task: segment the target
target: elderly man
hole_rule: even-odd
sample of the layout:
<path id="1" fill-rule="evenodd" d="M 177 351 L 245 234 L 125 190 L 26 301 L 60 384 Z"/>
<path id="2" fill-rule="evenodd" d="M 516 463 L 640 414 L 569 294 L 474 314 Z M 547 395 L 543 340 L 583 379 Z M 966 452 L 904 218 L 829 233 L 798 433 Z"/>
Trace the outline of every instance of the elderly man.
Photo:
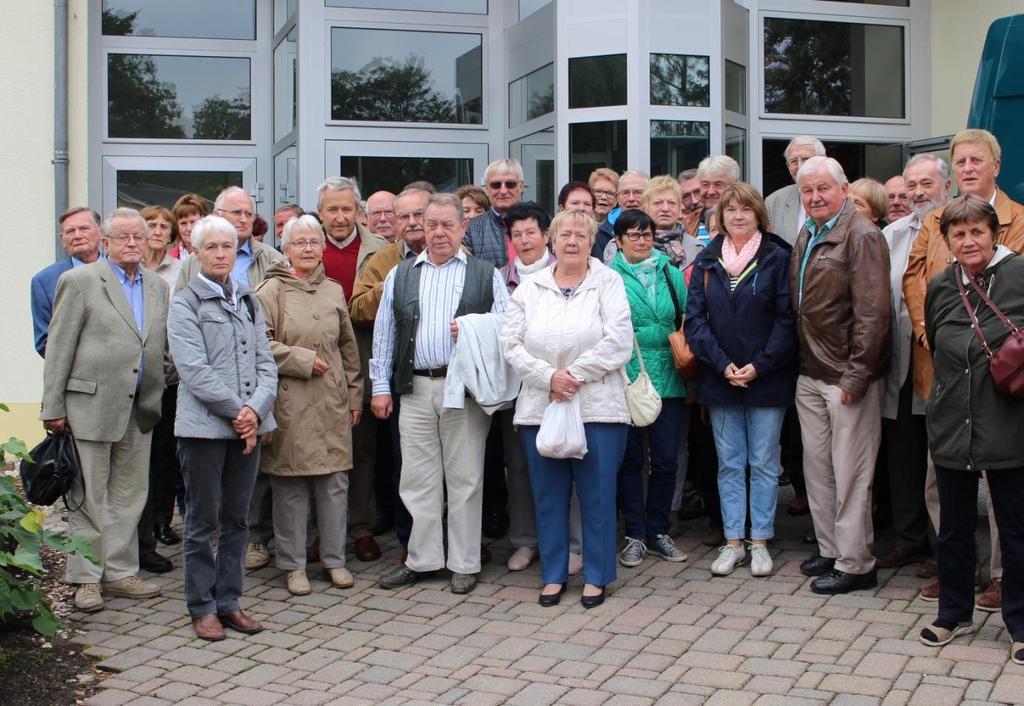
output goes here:
<path id="1" fill-rule="evenodd" d="M 701 185 L 697 175 L 697 169 L 686 169 L 678 175 L 678 182 L 680 186 L 681 200 L 681 223 L 685 232 L 694 235 L 699 227 L 700 217 L 703 210 L 703 204 L 701 200 Z"/>
<path id="2" fill-rule="evenodd" d="M 396 218 L 393 207 L 395 196 L 392 192 L 382 190 L 372 194 L 366 199 L 368 220 L 367 226 L 370 231 L 393 243 L 398 239 Z"/>
<path id="3" fill-rule="evenodd" d="M 816 138 L 805 134 L 791 139 L 784 152 L 784 157 L 787 168 L 794 183 L 779 189 L 766 197 L 765 204 L 774 233 L 792 245 L 803 227 L 807 217 L 804 209 L 796 179 L 797 172 L 804 162 L 815 156 L 826 156 L 826 150 L 822 142 Z"/>
<path id="4" fill-rule="evenodd" d="M 280 206 L 275 210 L 274 215 L 275 235 L 278 243 L 280 242 L 285 224 L 292 218 L 298 217 L 304 214 L 303 210 L 298 204 L 288 203 Z"/>
<path id="5" fill-rule="evenodd" d="M 817 156 L 806 161 L 796 174 L 807 219 L 793 250 L 791 277 L 800 353 L 796 403 L 802 429 L 805 481 L 820 553 L 799 565 L 804 575 L 817 577 L 811 584 L 812 592 L 835 594 L 877 586 L 877 574 L 872 549 L 871 489 L 881 432 L 879 409 L 885 371 L 889 361 L 891 314 L 888 250 L 880 230 L 858 212 L 847 197 L 848 181 L 840 164 L 834 159 Z"/>
<path id="6" fill-rule="evenodd" d="M 643 208 L 643 196 L 650 178 L 646 173 L 638 170 L 628 170 L 619 177 L 617 196 L 617 206 L 609 212 L 606 218 L 601 224 L 595 237 L 591 252 L 592 256 L 603 260 L 609 243 L 614 241 L 614 222 L 622 210 L 633 208 Z"/>
<path id="7" fill-rule="evenodd" d="M 115 209 L 102 225 L 102 242 L 107 258 L 67 271 L 58 283 L 49 333 L 50 344 L 44 367 L 44 398 L 40 417 L 49 432 L 73 432 L 81 461 L 81 473 L 71 492 L 82 504 L 73 501 L 68 520 L 70 537 L 87 541 L 100 563 L 94 564 L 78 553 L 67 557 L 66 581 L 79 585 L 73 602 L 80 611 L 90 612 L 103 609 L 103 594 L 109 597 L 149 598 L 160 594 L 160 586 L 138 579 L 139 553 L 137 526 L 147 499 L 151 432 L 159 419 L 164 385 L 168 288 L 159 276 L 141 266 L 143 242 L 147 233 L 146 223 L 134 209 Z"/>
<path id="8" fill-rule="evenodd" d="M 1012 200 L 996 186 L 995 180 L 1000 170 L 1001 149 L 997 140 L 989 131 L 978 129 L 965 129 L 954 136 L 950 146 L 951 161 L 959 192 L 976 196 L 992 204 L 999 218 L 1000 226 L 996 242 L 1018 253 L 1024 252 L 1024 206 Z M 940 206 L 923 217 L 920 231 L 910 250 L 903 285 L 906 304 L 913 331 L 914 343 L 912 347 L 914 390 L 922 398 L 929 397 L 932 381 L 932 362 L 924 331 L 924 303 L 927 286 L 932 279 L 947 268 L 952 258 L 938 227 L 943 210 Z M 978 599 L 976 605 L 981 611 L 998 612 L 1001 606 L 1001 585 L 1002 569 L 994 518 L 990 517 L 993 539 L 989 587 Z M 938 585 L 934 584 L 922 590 L 922 598 L 934 601 L 938 596 Z M 929 509 L 936 508 L 934 494 Z M 987 481 L 984 486 L 988 493 Z"/>
<path id="9" fill-rule="evenodd" d="M 524 176 L 521 164 L 516 160 L 507 158 L 494 161 L 487 166 L 484 176 L 484 186 L 491 204 L 491 210 L 471 220 L 465 238 L 465 244 L 470 253 L 499 267 L 504 267 L 515 255 L 501 219 L 510 208 L 521 200 L 524 183 Z"/>
<path id="10" fill-rule="evenodd" d="M 48 266 L 39 272 L 32 278 L 30 286 L 30 297 L 34 334 L 34 345 L 39 355 L 45 358 L 48 329 L 52 315 L 54 298 L 60 276 L 70 270 L 98 260 L 101 235 L 99 223 L 100 215 L 87 207 L 73 207 L 63 212 L 58 219 L 61 243 L 69 258 Z"/>
<path id="11" fill-rule="evenodd" d="M 900 180 L 912 202 L 912 213 L 890 224 L 883 231 L 890 252 L 890 276 L 893 317 L 892 324 L 892 359 L 883 394 L 883 430 L 889 474 L 888 478 L 895 543 L 887 553 L 876 558 L 879 568 L 894 568 L 921 560 L 928 554 L 928 516 L 925 503 L 925 491 L 928 468 L 927 434 L 925 426 L 925 400 L 913 391 L 913 378 L 909 375 L 913 331 L 903 292 L 902 282 L 911 248 L 921 228 L 922 222 L 929 212 L 944 205 L 949 200 L 951 183 L 949 166 L 940 158 L 929 154 L 918 154 L 909 161 Z"/>
<path id="12" fill-rule="evenodd" d="M 324 180 L 317 189 L 318 196 L 317 211 L 327 236 L 323 256 L 323 263 L 326 275 L 342 286 L 347 302 L 353 299 L 356 280 L 372 255 L 388 246 L 388 242 L 357 223 L 358 204 L 361 198 L 358 186 L 353 179 L 334 176 Z M 377 440 L 377 426 L 366 405 L 361 423 L 352 429 L 353 457 L 354 464 L 349 476 L 349 502 L 348 531 L 355 544 L 355 557 L 361 561 L 373 561 L 380 558 L 381 551 L 371 532 L 377 520 L 374 487 Z M 354 321 L 354 328 L 359 349 L 363 377 L 368 380 L 364 400 L 369 398 L 368 364 L 372 340 L 372 326 Z"/>
<path id="13" fill-rule="evenodd" d="M 905 217 L 911 213 L 911 209 L 909 203 L 908 192 L 903 175 L 896 175 L 887 180 L 884 185 L 887 196 L 888 202 L 887 214 L 886 218 L 890 224 L 901 218 Z"/>
<path id="14" fill-rule="evenodd" d="M 475 585 L 480 566 L 481 513 L 484 452 L 490 418 L 469 396 L 460 410 L 442 407 L 448 363 L 458 331 L 454 319 L 467 313 L 504 312 L 509 297 L 501 274 L 488 262 L 462 252 L 464 214 L 458 197 L 450 194 L 434 194 L 428 199 L 424 220 L 427 249 L 413 260 L 405 260 L 387 275 L 376 321 L 370 373 L 373 381 L 372 411 L 381 420 L 391 416 L 394 395 L 400 396 L 402 408 L 399 420 L 403 461 L 400 495 L 413 519 L 407 562 L 379 579 L 383 588 L 395 588 L 414 583 L 425 575 L 447 566 L 452 571 L 451 586 L 454 593 L 468 593 Z M 447 499 L 447 562 L 442 529 L 446 495 Z"/>
<path id="15" fill-rule="evenodd" d="M 706 247 L 718 232 L 718 226 L 714 221 L 717 204 L 724 190 L 741 178 L 741 170 L 739 164 L 732 158 L 726 155 L 715 155 L 704 158 L 699 164 L 697 170 L 697 177 L 701 184 L 700 198 L 704 209 L 695 236 L 702 247 Z"/>

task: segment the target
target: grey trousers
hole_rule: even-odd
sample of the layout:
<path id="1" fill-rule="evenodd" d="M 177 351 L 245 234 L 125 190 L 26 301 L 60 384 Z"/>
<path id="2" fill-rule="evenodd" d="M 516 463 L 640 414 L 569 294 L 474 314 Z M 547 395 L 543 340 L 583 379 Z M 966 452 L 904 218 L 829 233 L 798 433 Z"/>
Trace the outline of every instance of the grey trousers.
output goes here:
<path id="1" fill-rule="evenodd" d="M 259 466 L 260 444 L 248 455 L 243 454 L 244 443 L 240 440 L 178 438 L 178 453 L 185 485 L 184 563 L 186 604 L 190 615 L 194 618 L 213 613 L 226 614 L 240 610 L 238 599 L 243 589 L 245 548 L 248 538 L 248 510 Z M 216 552 L 212 544 L 217 537 Z"/>
<path id="2" fill-rule="evenodd" d="M 307 528 L 312 503 L 315 507 L 320 540 L 320 560 L 325 569 L 345 567 L 345 548 L 347 528 L 349 474 L 346 470 L 332 473 L 310 476 L 270 476 L 273 493 L 273 508 L 276 566 L 285 571 L 303 570 L 306 566 Z"/>

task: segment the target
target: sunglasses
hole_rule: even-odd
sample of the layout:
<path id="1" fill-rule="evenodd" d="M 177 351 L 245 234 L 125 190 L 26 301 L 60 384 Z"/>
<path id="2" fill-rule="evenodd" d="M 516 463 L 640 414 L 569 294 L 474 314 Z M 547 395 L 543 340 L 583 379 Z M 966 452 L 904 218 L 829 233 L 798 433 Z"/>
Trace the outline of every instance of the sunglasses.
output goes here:
<path id="1" fill-rule="evenodd" d="M 519 186 L 519 182 L 516 180 L 507 180 L 505 181 L 492 181 L 488 184 L 491 189 L 496 191 L 502 188 L 503 185 L 505 189 L 511 190 Z"/>

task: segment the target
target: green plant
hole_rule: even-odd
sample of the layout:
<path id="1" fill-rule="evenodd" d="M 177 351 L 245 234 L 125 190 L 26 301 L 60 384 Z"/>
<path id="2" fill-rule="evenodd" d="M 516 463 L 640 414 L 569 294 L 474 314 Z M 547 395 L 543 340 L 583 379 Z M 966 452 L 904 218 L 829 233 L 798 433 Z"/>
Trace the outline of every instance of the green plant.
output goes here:
<path id="1" fill-rule="evenodd" d="M 22 498 L 12 477 L 4 476 L 0 478 L 0 621 L 31 615 L 33 628 L 43 635 L 53 635 L 61 625 L 46 601 L 39 580 L 44 571 L 40 550 L 43 545 L 69 553 L 81 553 L 92 561 L 97 562 L 90 552 L 88 541 L 65 538 L 43 527 L 45 516 L 42 508 L 32 507 Z M 12 437 L 8 441 L 0 443 L 0 459 L 8 455 L 24 460 L 31 460 L 25 442 Z M 6 405 L 0 404 L 0 410 L 9 411 Z"/>

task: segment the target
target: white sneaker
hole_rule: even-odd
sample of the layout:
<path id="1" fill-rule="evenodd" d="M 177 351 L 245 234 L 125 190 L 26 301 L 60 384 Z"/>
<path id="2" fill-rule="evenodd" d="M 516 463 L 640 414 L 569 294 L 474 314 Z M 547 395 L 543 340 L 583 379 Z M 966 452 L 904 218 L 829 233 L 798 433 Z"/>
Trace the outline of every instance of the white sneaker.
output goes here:
<path id="1" fill-rule="evenodd" d="M 579 553 L 570 552 L 568 563 L 568 575 L 574 575 L 579 574 L 583 568 L 583 562 L 582 555 Z"/>
<path id="2" fill-rule="evenodd" d="M 766 545 L 760 544 L 752 544 L 750 553 L 751 559 L 750 567 L 751 575 L 755 577 L 766 577 L 771 575 L 773 570 L 773 561 Z"/>
<path id="3" fill-rule="evenodd" d="M 512 553 L 507 561 L 507 566 L 510 571 L 520 571 L 528 568 L 537 554 L 537 549 L 532 547 L 519 547 Z"/>
<path id="4" fill-rule="evenodd" d="M 245 569 L 250 570 L 260 569 L 266 566 L 270 563 L 270 554 L 268 549 L 265 545 L 258 543 L 250 543 L 246 545 L 245 560 Z"/>
<path id="5" fill-rule="evenodd" d="M 86 583 L 79 586 L 74 595 L 74 604 L 75 608 L 83 612 L 89 613 L 98 611 L 103 609 L 104 605 L 99 583 Z"/>
<path id="6" fill-rule="evenodd" d="M 153 582 L 143 580 L 133 575 L 115 581 L 103 582 L 102 587 L 102 593 L 110 597 L 122 597 L 138 599 L 147 599 L 161 595 L 161 589 L 159 585 Z"/>
<path id="7" fill-rule="evenodd" d="M 287 575 L 287 589 L 292 595 L 301 596 L 311 594 L 311 588 L 305 570 L 297 570 L 289 571 Z"/>
<path id="8" fill-rule="evenodd" d="M 742 545 L 738 547 L 727 544 L 719 548 L 719 556 L 713 563 L 711 567 L 711 574 L 719 576 L 724 576 L 730 574 L 736 567 L 744 564 L 746 560 L 746 554 Z"/>
<path id="9" fill-rule="evenodd" d="M 354 579 L 351 573 L 343 567 L 325 569 L 333 587 L 338 588 L 351 588 L 354 584 Z"/>

